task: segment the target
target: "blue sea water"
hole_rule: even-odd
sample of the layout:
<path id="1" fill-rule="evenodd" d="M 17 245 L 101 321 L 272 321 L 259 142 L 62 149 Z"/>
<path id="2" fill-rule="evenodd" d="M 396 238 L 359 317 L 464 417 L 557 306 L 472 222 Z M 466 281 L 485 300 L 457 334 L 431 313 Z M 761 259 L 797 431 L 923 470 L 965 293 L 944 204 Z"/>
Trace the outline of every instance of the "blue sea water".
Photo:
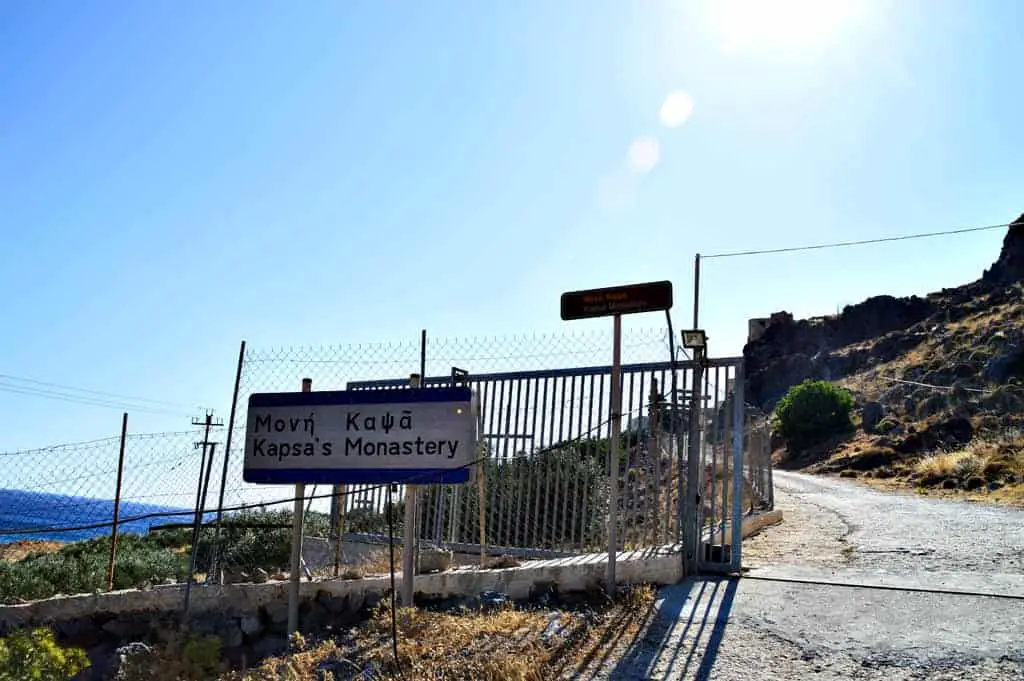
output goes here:
<path id="1" fill-rule="evenodd" d="M 107 500 L 0 489 L 0 545 L 21 540 L 39 540 L 69 542 L 85 540 L 110 535 L 114 506 L 113 500 Z M 147 534 L 151 527 L 167 524 L 190 523 L 193 519 L 192 510 L 121 501 L 120 512 L 119 533 Z M 132 521 L 133 517 L 172 512 L 185 512 L 185 514 L 167 517 L 149 518 Z M 107 526 L 91 529 L 64 529 L 99 524 Z M 43 532 L 27 531 L 46 528 Z"/>

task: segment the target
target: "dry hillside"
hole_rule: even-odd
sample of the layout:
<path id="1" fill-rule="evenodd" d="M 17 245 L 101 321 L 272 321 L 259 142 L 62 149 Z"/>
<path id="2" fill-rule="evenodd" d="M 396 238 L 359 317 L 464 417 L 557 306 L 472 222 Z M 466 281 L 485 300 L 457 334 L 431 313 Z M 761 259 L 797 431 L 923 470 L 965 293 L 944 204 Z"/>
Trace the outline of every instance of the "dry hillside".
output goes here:
<path id="1" fill-rule="evenodd" d="M 796 321 L 786 312 L 774 314 L 763 336 L 743 349 L 747 364 L 747 394 L 755 405 L 769 412 L 790 387 L 808 378 L 827 379 L 851 390 L 857 399 L 857 434 L 796 456 L 783 451 L 777 452 L 778 465 L 917 487 L 924 491 L 953 494 L 985 494 L 996 500 L 1024 501 L 1024 240 L 1024 214 L 1007 231 L 999 258 L 976 282 L 921 297 L 898 298 L 883 295 L 846 308 L 838 316 Z"/>

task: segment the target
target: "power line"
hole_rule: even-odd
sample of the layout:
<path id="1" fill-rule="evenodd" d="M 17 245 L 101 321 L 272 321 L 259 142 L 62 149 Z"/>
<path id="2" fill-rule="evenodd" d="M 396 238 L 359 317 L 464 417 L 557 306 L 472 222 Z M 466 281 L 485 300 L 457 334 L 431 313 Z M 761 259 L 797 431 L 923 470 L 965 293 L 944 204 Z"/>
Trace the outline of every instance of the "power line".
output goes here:
<path id="1" fill-rule="evenodd" d="M 700 256 L 701 260 L 729 258 L 734 257 L 758 255 L 776 254 L 866 245 L 962 234 L 1008 228 L 1022 223 L 1015 222 L 967 228 L 961 228 L 942 231 L 870 239 L 791 247 L 731 252 Z"/>
<path id="2" fill-rule="evenodd" d="M 138 405 L 132 405 L 54 391 L 32 388 L 25 386 L 15 386 L 0 382 L 0 392 L 61 401 L 77 404 L 104 408 L 155 414 L 181 416 L 184 412 L 175 411 Z"/>
<path id="3" fill-rule="evenodd" d="M 84 394 L 77 394 L 63 390 L 39 388 L 28 385 L 14 384 L 8 381 L 0 380 L 0 392 L 22 395 L 98 407 L 146 413 L 180 416 L 186 413 L 183 411 L 141 403 L 122 401 L 110 398 L 96 397 Z"/>
<path id="4" fill-rule="evenodd" d="M 116 393 L 84 388 L 23 377 L 0 373 L 0 379 L 22 383 L 27 383 L 52 388 L 89 394 L 107 398 L 112 398 L 176 408 L 189 408 L 185 404 L 139 397 Z"/>

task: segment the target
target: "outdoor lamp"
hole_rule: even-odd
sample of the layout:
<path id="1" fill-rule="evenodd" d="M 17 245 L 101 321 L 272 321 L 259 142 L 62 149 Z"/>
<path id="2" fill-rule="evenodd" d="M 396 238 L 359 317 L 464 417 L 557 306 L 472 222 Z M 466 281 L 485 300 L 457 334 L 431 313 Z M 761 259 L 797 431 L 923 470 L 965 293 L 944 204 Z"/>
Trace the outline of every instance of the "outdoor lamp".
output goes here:
<path id="1" fill-rule="evenodd" d="M 682 331 L 683 344 L 684 348 L 693 350 L 705 348 L 707 343 L 706 331 L 699 329 L 687 330 Z"/>

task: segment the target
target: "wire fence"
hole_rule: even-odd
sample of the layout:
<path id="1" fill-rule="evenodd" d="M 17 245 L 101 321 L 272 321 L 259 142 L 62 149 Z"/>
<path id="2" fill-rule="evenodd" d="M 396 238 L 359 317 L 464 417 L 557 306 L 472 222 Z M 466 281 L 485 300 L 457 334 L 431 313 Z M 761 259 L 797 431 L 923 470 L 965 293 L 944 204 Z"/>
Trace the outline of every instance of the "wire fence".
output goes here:
<path id="1" fill-rule="evenodd" d="M 120 436 L 92 441 L 60 445 L 32 450 L 0 453 L 0 544 L 21 539 L 67 542 L 109 535 L 113 517 L 120 449 Z M 194 431 L 128 435 L 125 442 L 125 458 L 121 490 L 120 516 L 125 519 L 121 531 L 145 534 L 151 526 L 174 521 L 173 517 L 132 520 L 137 517 L 170 512 L 185 512 L 195 508 L 201 453 L 194 445 L 203 435 Z"/>
<path id="2" fill-rule="evenodd" d="M 391 387 L 406 386 L 409 374 L 420 373 L 423 363 L 428 384 L 451 381 L 453 369 L 472 378 L 484 401 L 483 439 L 498 456 L 507 457 L 519 451 L 538 449 L 578 436 L 606 416 L 607 398 L 599 405 L 595 398 L 599 390 L 608 391 L 607 377 L 601 387 L 596 382 L 581 391 L 582 382 L 562 385 L 554 375 L 534 381 L 526 378 L 510 386 L 498 376 L 489 381 L 481 377 L 522 372 L 557 372 L 568 367 L 607 366 L 612 352 L 612 336 L 605 332 L 477 338 L 473 339 L 429 338 L 424 349 L 418 338 L 407 342 L 341 346 L 246 349 L 238 396 L 239 412 L 234 428 L 236 434 L 245 433 L 245 405 L 251 393 L 299 391 L 302 378 L 311 378 L 314 391 L 381 387 L 383 382 Z M 234 440 L 230 460 L 228 504 L 262 503 L 271 506 L 291 497 L 291 487 L 249 485 L 242 482 L 242 438 Z M 624 334 L 621 353 L 626 364 L 669 360 L 669 344 L 665 330 L 634 330 Z M 357 509 L 379 513 L 384 509 L 383 489 L 351 489 L 345 512 Z M 555 401 L 562 401 L 563 413 L 535 428 L 525 425 L 536 416 L 551 413 Z M 310 508 L 328 513 L 330 500 L 317 499 Z M 525 429 L 538 431 L 530 441 L 505 436 L 525 434 Z M 580 422 L 580 407 L 586 403 L 585 411 Z M 489 419 L 488 413 L 503 414 Z"/>
<path id="3" fill-rule="evenodd" d="M 312 378 L 314 390 L 405 389 L 410 375 L 426 368 L 424 385 L 471 384 L 481 402 L 481 457 L 468 484 L 420 487 L 416 533 L 421 541 L 467 552 L 489 548 L 498 553 L 572 553 L 607 549 L 607 521 L 612 497 L 607 455 L 611 430 L 610 333 L 587 333 L 491 338 L 312 348 L 246 349 L 242 358 L 235 424 L 215 432 L 210 439 L 232 445 L 218 447 L 210 469 L 203 470 L 202 429 L 126 437 L 119 532 L 144 534 L 155 527 L 191 524 L 201 491 L 206 519 L 257 509 L 278 534 L 273 541 L 286 542 L 294 491 L 291 486 L 245 484 L 242 477 L 246 404 L 254 392 L 294 392 L 304 378 Z M 684 530 L 683 499 L 687 480 L 694 393 L 701 394 L 701 467 L 711 477 L 702 494 L 705 526 L 727 523 L 732 492 L 729 401 L 743 363 L 738 359 L 709 361 L 700 386 L 694 386 L 695 364 L 670 356 L 670 343 L 664 330 L 632 330 L 623 336 L 617 506 L 620 549 L 678 542 Z M 67 542 L 111 534 L 120 439 L 113 438 L 0 455 L 0 544 L 21 538 Z M 387 530 L 386 485 L 314 486 L 306 488 L 307 536 L 383 535 Z M 772 507 L 766 419 L 748 412 L 742 461 L 744 508 Z M 266 540 L 237 527 L 224 530 L 231 536 L 233 561 L 251 561 Z M 406 489 L 400 485 L 390 511 L 401 536 Z M 210 566 L 224 538 L 204 540 Z"/>

